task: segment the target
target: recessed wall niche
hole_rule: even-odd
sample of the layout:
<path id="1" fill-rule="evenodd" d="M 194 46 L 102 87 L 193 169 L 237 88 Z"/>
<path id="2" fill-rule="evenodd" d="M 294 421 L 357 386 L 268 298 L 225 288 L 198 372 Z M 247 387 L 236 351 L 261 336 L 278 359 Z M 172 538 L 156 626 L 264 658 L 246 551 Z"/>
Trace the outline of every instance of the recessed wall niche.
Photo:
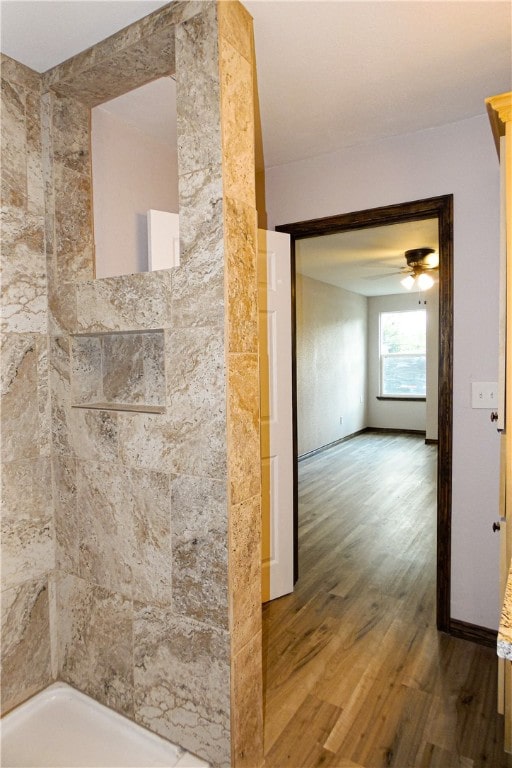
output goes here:
<path id="1" fill-rule="evenodd" d="M 86 334 L 73 336 L 71 349 L 72 363 L 72 402 L 74 408 L 91 408 L 95 409 L 157 413 L 165 413 L 165 389 L 164 334 L 162 329 L 140 332 L 119 332 Z"/>
<path id="2" fill-rule="evenodd" d="M 178 214 L 176 81 L 171 76 L 160 78 L 91 109 L 91 139 L 95 260 L 95 277 L 102 278 L 148 271 L 148 241 L 147 212 L 151 209 Z"/>

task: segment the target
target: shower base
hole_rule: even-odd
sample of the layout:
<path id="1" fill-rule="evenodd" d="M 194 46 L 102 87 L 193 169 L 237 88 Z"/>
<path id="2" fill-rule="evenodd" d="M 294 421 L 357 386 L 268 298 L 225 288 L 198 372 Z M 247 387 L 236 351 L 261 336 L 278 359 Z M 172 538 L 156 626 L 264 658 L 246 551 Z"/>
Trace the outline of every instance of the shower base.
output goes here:
<path id="1" fill-rule="evenodd" d="M 1 735 L 1 764 L 4 768 L 209 768 L 207 763 L 111 710 L 64 683 L 55 683 L 9 713 L 0 721 Z"/>

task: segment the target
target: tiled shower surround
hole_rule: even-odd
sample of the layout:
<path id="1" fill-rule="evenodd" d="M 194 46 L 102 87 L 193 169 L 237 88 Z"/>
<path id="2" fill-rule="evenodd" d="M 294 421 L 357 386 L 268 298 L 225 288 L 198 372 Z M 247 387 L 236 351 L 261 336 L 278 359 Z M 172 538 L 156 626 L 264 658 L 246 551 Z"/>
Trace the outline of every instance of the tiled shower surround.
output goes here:
<path id="1" fill-rule="evenodd" d="M 218 766 L 258 766 L 262 759 L 259 402 L 254 166 L 252 21 L 241 5 L 226 1 L 173 3 L 41 76 L 4 57 L 2 70 L 3 278 L 2 331 L 3 591 L 3 709 L 9 709 L 55 679 L 61 679 Z M 90 108 L 148 81 L 173 72 L 177 81 L 181 266 L 171 270 L 95 280 L 89 145 Z"/>

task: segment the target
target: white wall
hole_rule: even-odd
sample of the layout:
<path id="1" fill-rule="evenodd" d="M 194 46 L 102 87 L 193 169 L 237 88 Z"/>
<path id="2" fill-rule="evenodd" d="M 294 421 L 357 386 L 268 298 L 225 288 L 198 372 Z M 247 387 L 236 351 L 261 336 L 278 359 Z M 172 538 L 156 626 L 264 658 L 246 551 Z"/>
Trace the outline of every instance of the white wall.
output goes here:
<path id="1" fill-rule="evenodd" d="M 368 302 L 368 392 L 367 423 L 368 427 L 418 430 L 426 432 L 426 439 L 437 440 L 437 408 L 438 396 L 437 392 L 438 326 L 438 291 L 437 285 L 423 295 L 421 307 L 427 310 L 427 361 L 426 402 L 397 401 L 393 400 L 377 400 L 380 390 L 379 323 L 380 312 L 411 310 L 418 309 L 418 292 L 377 297 L 369 297 Z"/>
<path id="2" fill-rule="evenodd" d="M 147 271 L 148 263 L 146 214 L 149 208 L 178 213 L 178 187 L 177 154 L 171 147 L 158 141 L 128 124 L 99 106 L 92 110 L 91 139 L 93 179 L 93 198 L 96 263 L 96 278 Z"/>
<path id="3" fill-rule="evenodd" d="M 297 393 L 298 451 L 299 456 L 336 441 L 365 427 L 367 336 L 367 298 L 345 290 L 298 274 L 296 280 Z"/>
<path id="4" fill-rule="evenodd" d="M 453 458 L 452 611 L 453 618 L 492 628 L 497 628 L 499 613 L 498 566 L 498 536 L 490 531 L 492 523 L 498 516 L 499 455 L 497 434 L 486 410 L 472 410 L 470 406 L 471 381 L 497 380 L 498 337 L 499 172 L 498 161 L 486 115 L 478 117 L 430 130 L 393 138 L 370 145 L 361 145 L 336 153 L 266 170 L 266 195 L 270 226 L 447 194 L 454 193 L 454 391 Z"/>

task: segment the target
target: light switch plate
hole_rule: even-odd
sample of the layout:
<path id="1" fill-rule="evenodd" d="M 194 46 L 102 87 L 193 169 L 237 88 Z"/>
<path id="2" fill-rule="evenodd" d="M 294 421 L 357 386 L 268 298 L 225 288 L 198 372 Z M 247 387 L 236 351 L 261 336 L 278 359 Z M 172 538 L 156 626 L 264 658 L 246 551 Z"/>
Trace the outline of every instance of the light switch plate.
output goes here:
<path id="1" fill-rule="evenodd" d="M 495 409 L 498 407 L 498 386 L 497 382 L 472 382 L 472 408 Z"/>

